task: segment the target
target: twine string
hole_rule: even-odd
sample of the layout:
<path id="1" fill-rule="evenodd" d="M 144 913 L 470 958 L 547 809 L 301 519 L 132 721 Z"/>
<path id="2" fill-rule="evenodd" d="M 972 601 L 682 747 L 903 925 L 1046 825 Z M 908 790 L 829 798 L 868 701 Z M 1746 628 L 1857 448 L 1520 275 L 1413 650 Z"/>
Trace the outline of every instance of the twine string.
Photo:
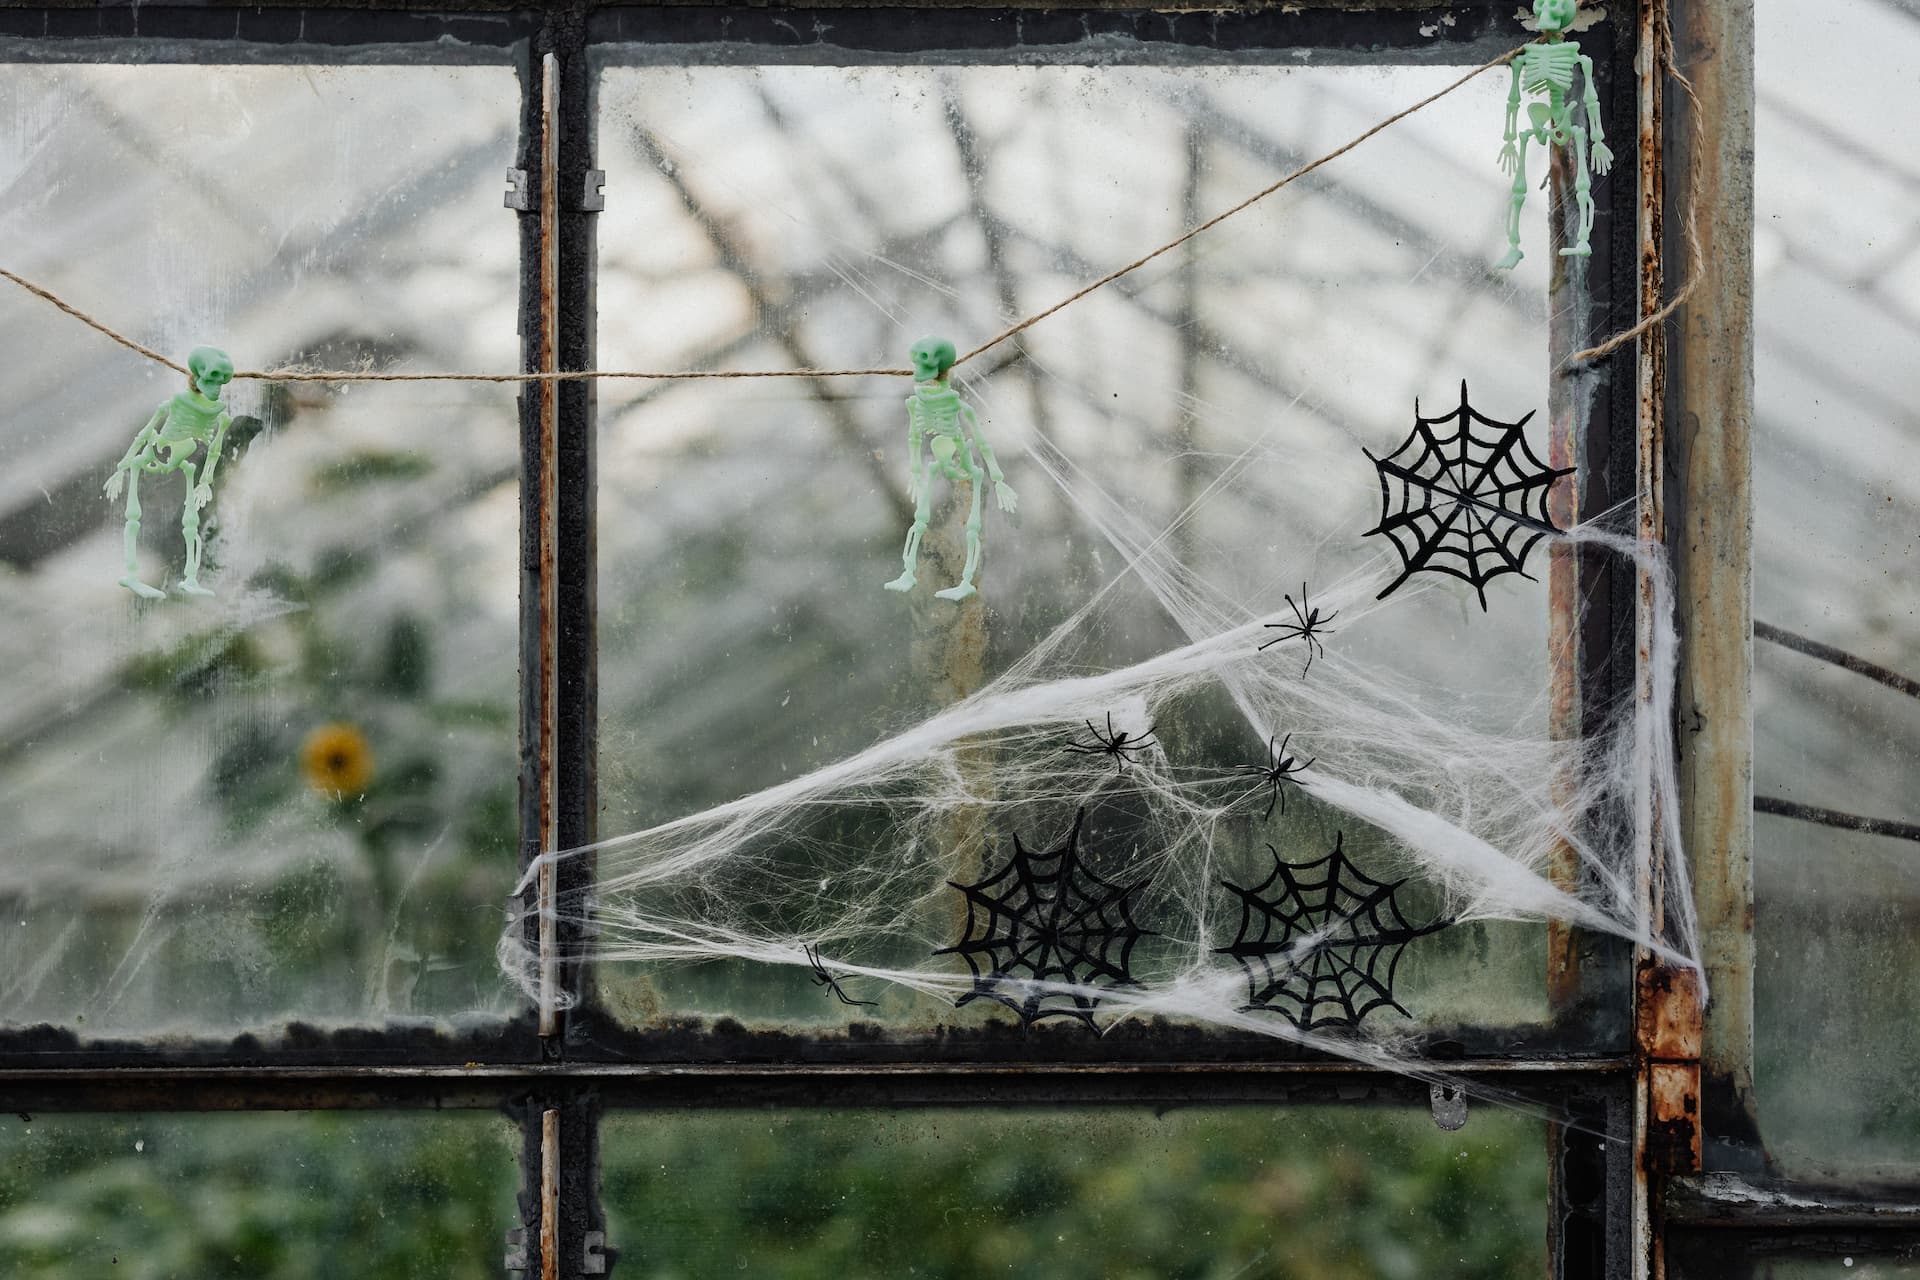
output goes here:
<path id="1" fill-rule="evenodd" d="M 496 373 L 462 372 L 424 373 L 387 373 L 364 370 L 319 370 L 285 367 L 269 370 L 240 370 L 233 373 L 234 380 L 322 383 L 463 382 L 508 384 L 603 380 L 689 381 L 715 379 L 823 378 L 870 376 L 911 377 L 912 369 L 898 367 L 648 371 L 608 370 Z M 1167 242 L 1082 287 L 1048 307 L 1014 323 L 956 358 L 961 365 L 1004 343 L 1099 290 L 1127 276 L 1353 150 L 1374 137 L 1451 94 L 1486 71 L 1510 63 L 1525 49 L 1524 44 L 1476 67 L 1439 90 L 1385 118 L 1338 147 L 1302 165 L 1230 207 L 1189 228 Z M 0 266 L 1 276 L 119 345 L 184 376 L 191 376 L 184 366 L 123 333 L 33 281 Z M 1602 358 L 1669 318 L 1697 287 L 1700 260 L 1695 199 L 1690 201 L 1688 236 L 1694 258 L 1691 276 L 1670 302 L 1632 328 L 1569 358 L 1576 363 Z M 1670 27 L 1664 35 L 1666 68 L 1698 106 L 1693 86 L 1675 65 Z M 1693 119 L 1696 141 L 1701 131 L 1698 109 Z M 1697 164 L 1693 190 L 1697 193 Z"/>
<path id="2" fill-rule="evenodd" d="M 912 376 L 911 368 L 890 367 L 829 369 L 628 371 L 615 370 L 497 373 L 380 373 L 362 370 L 317 370 L 293 368 L 235 371 L 233 378 L 286 382 L 436 382 L 529 383 L 587 380 L 688 380 L 762 378 L 827 378 L 865 376 Z M 1126 276 L 1357 147 L 1378 134 L 1454 92 L 1485 71 L 1509 62 L 1521 52 L 1522 45 L 1471 70 L 1439 91 L 1391 115 L 1334 150 L 1308 162 L 1236 204 L 1041 311 L 1019 321 L 956 358 L 956 365 L 972 360 L 1098 290 Z M 133 339 L 40 286 L 0 266 L 0 275 L 122 346 L 186 376 L 185 367 Z"/>
<path id="3" fill-rule="evenodd" d="M 49 290 L 1 266 L 0 274 L 29 293 L 47 302 L 123 346 L 184 376 L 191 376 L 187 368 L 164 355 L 111 328 L 94 317 L 70 304 Z"/>
<path id="4" fill-rule="evenodd" d="M 957 363 L 964 362 L 1011 338 L 1105 286 L 1142 267 L 1354 149 L 1380 133 L 1447 96 L 1486 71 L 1513 61 L 1526 46 L 1520 46 L 1476 67 L 1442 89 L 1384 119 L 1336 149 L 1306 163 L 1224 211 L 1188 229 L 1170 241 L 1098 279 L 1042 311 L 1012 325 L 958 358 Z"/>

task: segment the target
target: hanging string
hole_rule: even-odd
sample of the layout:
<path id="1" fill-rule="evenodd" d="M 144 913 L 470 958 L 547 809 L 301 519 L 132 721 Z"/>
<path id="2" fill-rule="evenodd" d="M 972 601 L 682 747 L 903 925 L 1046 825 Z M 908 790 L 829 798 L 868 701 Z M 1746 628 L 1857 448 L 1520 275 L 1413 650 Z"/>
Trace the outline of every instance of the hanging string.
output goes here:
<path id="1" fill-rule="evenodd" d="M 909 367 L 827 369 L 633 371 L 603 370 L 503 373 L 379 373 L 361 370 L 304 370 L 292 368 L 235 371 L 233 378 L 283 382 L 439 382 L 526 383 L 603 380 L 651 380 L 655 381 L 772 378 L 825 378 L 867 376 L 911 377 Z M 1457 90 L 1487 70 L 1507 64 L 1521 53 L 1524 44 L 1476 67 L 1438 91 L 1389 116 L 1337 148 L 1298 167 L 1257 192 L 1127 264 L 1090 283 L 1060 301 L 1012 325 L 956 358 L 956 365 L 972 360 L 1104 287 L 1128 275 L 1281 190 Z M 1 266 L 0 275 L 126 348 L 186 376 L 189 372 L 181 365 L 129 337 L 35 283 Z"/>
<path id="2" fill-rule="evenodd" d="M 166 356 L 145 346 L 111 328 L 92 316 L 80 310 L 45 288 L 0 266 L 0 275 L 38 297 L 125 347 L 184 376 L 191 376 L 187 369 Z"/>
<path id="3" fill-rule="evenodd" d="M 1368 140 L 1460 88 L 1485 71 L 1511 62 L 1526 46 L 1521 46 L 1478 66 L 1444 88 L 1385 119 L 1338 148 L 1307 163 L 1231 207 L 1182 233 L 1178 237 L 1087 285 L 1052 306 L 1009 327 L 957 358 L 959 364 L 979 355 L 1185 243 L 1357 147 Z"/>
<path id="4" fill-rule="evenodd" d="M 1571 367 L 1601 359 L 1663 324 L 1691 298 L 1700 281 L 1704 257 L 1698 229 L 1698 212 L 1701 201 L 1700 181 L 1701 157 L 1705 143 L 1702 106 L 1692 81 L 1679 69 L 1674 48 L 1670 9 L 1663 7 L 1661 13 L 1660 40 L 1666 72 L 1683 90 L 1691 104 L 1689 137 L 1692 154 L 1689 169 L 1687 216 L 1685 230 L 1690 256 L 1687 279 L 1668 302 L 1628 329 L 1592 347 L 1572 353 L 1568 361 Z"/>

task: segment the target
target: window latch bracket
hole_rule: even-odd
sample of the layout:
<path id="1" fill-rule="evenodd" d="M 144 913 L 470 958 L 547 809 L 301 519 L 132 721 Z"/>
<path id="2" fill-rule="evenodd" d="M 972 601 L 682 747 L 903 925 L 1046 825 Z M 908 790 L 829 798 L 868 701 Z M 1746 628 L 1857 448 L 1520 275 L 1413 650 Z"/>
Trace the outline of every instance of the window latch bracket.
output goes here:
<path id="1" fill-rule="evenodd" d="M 581 1271 L 582 1275 L 604 1275 L 608 1273 L 609 1258 L 606 1249 L 606 1233 L 602 1231 L 588 1231 L 584 1233 Z"/>
<path id="2" fill-rule="evenodd" d="M 606 172 L 598 169 L 591 169 L 584 172 L 578 195 L 578 203 L 574 211 L 585 212 L 599 212 L 605 209 L 605 198 L 602 190 L 606 181 Z"/>
<path id="3" fill-rule="evenodd" d="M 567 183 L 561 185 L 563 207 L 569 212 L 599 212 L 605 209 L 604 187 L 606 182 L 606 171 L 591 168 L 581 175 L 576 189 L 569 193 Z M 508 186 L 503 199 L 504 207 L 521 212 L 537 212 L 538 206 L 527 169 L 513 168 L 506 171 Z"/>
<path id="4" fill-rule="evenodd" d="M 532 212 L 536 208 L 527 170 L 523 168 L 511 168 L 506 171 L 506 179 L 509 185 L 504 195 L 504 207 L 523 212 Z"/>
<path id="5" fill-rule="evenodd" d="M 503 1260 L 504 1269 L 510 1272 L 524 1272 L 530 1268 L 529 1252 L 526 1243 L 526 1231 L 522 1228 L 512 1228 L 505 1233 L 505 1239 L 508 1247 Z"/>
<path id="6" fill-rule="evenodd" d="M 1434 1083 L 1430 1086 L 1430 1102 L 1433 1121 L 1440 1130 L 1452 1132 L 1462 1129 L 1467 1124 L 1469 1107 L 1467 1094 L 1463 1086 Z"/>

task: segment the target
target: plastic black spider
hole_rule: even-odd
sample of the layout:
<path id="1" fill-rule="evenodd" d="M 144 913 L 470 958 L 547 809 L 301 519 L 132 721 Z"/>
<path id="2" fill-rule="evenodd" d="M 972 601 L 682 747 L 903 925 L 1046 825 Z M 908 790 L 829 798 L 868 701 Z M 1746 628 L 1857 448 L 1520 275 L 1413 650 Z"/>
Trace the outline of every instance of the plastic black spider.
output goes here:
<path id="1" fill-rule="evenodd" d="M 1136 737 L 1123 730 L 1115 732 L 1110 712 L 1106 717 L 1107 731 L 1104 735 L 1089 721 L 1085 722 L 1093 740 L 1090 744 L 1069 739 L 1062 749 L 1073 753 L 1113 757 L 1117 774 L 1129 757 L 1125 754 L 1132 751 L 1142 751 L 1157 744 L 1153 738 L 1154 726 L 1149 726 L 1145 733 Z"/>
<path id="2" fill-rule="evenodd" d="M 1286 781 L 1302 786 L 1290 776 L 1314 765 L 1318 758 L 1312 758 L 1302 763 L 1285 753 L 1292 734 L 1288 734 L 1275 745 L 1270 737 L 1270 759 L 1267 765 L 1243 765 L 1235 767 L 1234 773 L 1259 776 L 1272 787 L 1270 802 L 1264 818 L 1270 819 L 1276 803 L 1284 816 L 1285 807 L 1281 784 Z"/>
<path id="3" fill-rule="evenodd" d="M 1301 601 L 1295 604 L 1290 594 L 1283 596 L 1296 616 L 1296 624 L 1280 622 L 1265 624 L 1268 629 L 1283 629 L 1283 634 L 1258 647 L 1260 651 L 1287 640 L 1298 639 L 1305 641 L 1307 660 L 1302 673 L 1304 679 L 1316 653 L 1324 657 L 1325 651 L 1319 637 L 1333 632 L 1326 624 L 1338 616 L 1337 610 L 1323 614 L 1319 608 L 1310 605 L 1306 584 L 1303 580 Z"/>
<path id="4" fill-rule="evenodd" d="M 839 984 L 839 980 L 826 970 L 815 948 L 811 945 L 803 945 L 803 951 L 811 965 L 813 982 L 817 985 L 826 987 L 842 1003 L 849 1006 L 875 1007 L 877 1002 L 851 999 Z"/>

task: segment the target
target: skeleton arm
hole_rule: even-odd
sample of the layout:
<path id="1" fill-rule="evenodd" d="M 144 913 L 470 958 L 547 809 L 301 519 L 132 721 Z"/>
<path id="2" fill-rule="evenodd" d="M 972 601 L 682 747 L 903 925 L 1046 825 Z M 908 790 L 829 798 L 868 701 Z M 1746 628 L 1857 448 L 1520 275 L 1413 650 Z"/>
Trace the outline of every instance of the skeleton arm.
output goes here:
<path id="1" fill-rule="evenodd" d="M 1613 154 L 1605 142 L 1598 97 L 1594 82 L 1594 66 L 1591 58 L 1583 53 L 1579 58 L 1584 80 L 1584 110 L 1590 137 L 1591 167 L 1594 173 L 1603 175 L 1609 173 L 1613 160 Z"/>
<path id="2" fill-rule="evenodd" d="M 169 412 L 169 404 L 161 404 L 138 434 L 106 483 L 104 489 L 109 500 L 117 500 L 124 484 L 124 474 L 143 459 L 149 451 L 158 431 L 166 420 Z"/>
<path id="3" fill-rule="evenodd" d="M 910 456 L 910 467 L 908 500 L 910 504 L 917 504 L 925 491 L 926 480 L 923 463 L 923 448 L 924 434 L 915 397 L 909 396 L 906 401 L 909 422 L 908 445 Z"/>
<path id="4" fill-rule="evenodd" d="M 1499 158 L 1502 169 L 1512 174 L 1518 166 L 1517 133 L 1518 116 L 1522 98 L 1522 70 L 1520 58 L 1511 65 L 1510 91 L 1506 110 L 1504 144 Z"/>
<path id="5" fill-rule="evenodd" d="M 223 449 L 224 439 L 232 419 L 223 411 L 219 416 L 214 432 L 209 442 L 206 462 L 191 500 L 199 508 L 204 507 L 211 499 L 211 484 Z"/>
<path id="6" fill-rule="evenodd" d="M 971 407 L 962 402 L 961 408 L 969 424 L 972 437 L 978 445 L 989 476 L 993 484 L 996 502 L 1002 511 L 1012 513 L 1017 509 L 1017 493 L 1005 483 L 1002 471 Z"/>

